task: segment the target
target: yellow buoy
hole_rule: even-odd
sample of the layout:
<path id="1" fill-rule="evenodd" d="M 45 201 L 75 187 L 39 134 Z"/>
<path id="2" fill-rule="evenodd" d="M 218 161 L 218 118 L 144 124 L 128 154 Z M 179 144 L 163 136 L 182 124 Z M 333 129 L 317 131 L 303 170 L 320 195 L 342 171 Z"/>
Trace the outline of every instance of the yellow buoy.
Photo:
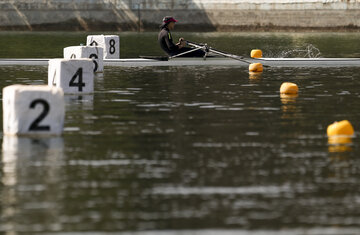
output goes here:
<path id="1" fill-rule="evenodd" d="M 263 65 L 260 63 L 251 63 L 249 66 L 249 71 L 252 72 L 262 72 L 263 70 Z"/>
<path id="2" fill-rule="evenodd" d="M 280 93 L 283 94 L 298 94 L 298 86 L 294 83 L 289 82 L 285 82 L 281 85 L 280 89 Z"/>
<path id="3" fill-rule="evenodd" d="M 354 134 L 354 130 L 351 124 L 348 120 L 344 120 L 339 122 L 335 122 L 327 127 L 327 134 L 329 137 L 338 136 L 353 136 Z"/>
<path id="4" fill-rule="evenodd" d="M 251 58 L 262 58 L 262 51 L 259 49 L 253 49 L 251 52 Z"/>

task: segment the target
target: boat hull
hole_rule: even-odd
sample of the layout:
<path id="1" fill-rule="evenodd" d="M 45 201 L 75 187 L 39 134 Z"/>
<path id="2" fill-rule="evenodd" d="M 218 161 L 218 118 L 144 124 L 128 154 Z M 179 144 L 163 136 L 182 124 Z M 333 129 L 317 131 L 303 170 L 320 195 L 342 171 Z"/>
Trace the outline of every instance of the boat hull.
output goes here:
<path id="1" fill-rule="evenodd" d="M 273 67 L 360 67 L 360 58 L 270 58 L 248 59 L 244 61 L 235 60 L 230 58 L 208 58 L 205 60 L 202 58 L 178 58 L 165 61 L 137 58 L 139 59 L 104 59 L 104 66 L 129 67 L 144 67 L 167 66 L 247 66 L 251 63 L 261 63 Z M 13 66 L 20 65 L 43 66 L 47 66 L 49 59 L 0 59 L 0 66 Z"/>

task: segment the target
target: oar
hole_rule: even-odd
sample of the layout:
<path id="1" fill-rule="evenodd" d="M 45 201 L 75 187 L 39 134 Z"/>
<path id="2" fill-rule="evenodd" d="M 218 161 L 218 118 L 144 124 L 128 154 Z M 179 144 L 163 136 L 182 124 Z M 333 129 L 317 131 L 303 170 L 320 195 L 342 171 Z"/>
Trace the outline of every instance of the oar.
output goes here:
<path id="1" fill-rule="evenodd" d="M 249 64 L 254 63 L 245 59 L 241 56 L 236 55 L 227 53 L 207 46 L 206 44 L 204 45 L 189 41 L 186 41 L 188 45 L 198 48 L 203 48 L 205 47 L 208 51 L 213 53 L 216 54 L 233 59 L 241 61 L 246 63 Z M 268 65 L 263 65 L 263 67 L 271 67 Z"/>
<path id="2" fill-rule="evenodd" d="M 174 58 L 179 57 L 183 55 L 185 55 L 198 50 L 203 50 L 206 48 L 203 46 L 198 46 L 200 47 L 195 47 L 194 49 L 187 51 L 171 56 L 167 57 L 163 56 L 138 56 L 141 58 L 146 59 L 150 59 L 163 61 L 167 61 Z"/>
<path id="3" fill-rule="evenodd" d="M 191 50 L 183 52 L 184 53 L 180 53 L 173 56 L 168 57 L 169 59 L 173 59 L 174 58 L 179 57 L 186 54 L 191 53 L 191 52 L 199 50 L 204 49 L 204 47 L 199 47 L 201 46 L 197 47 Z"/>

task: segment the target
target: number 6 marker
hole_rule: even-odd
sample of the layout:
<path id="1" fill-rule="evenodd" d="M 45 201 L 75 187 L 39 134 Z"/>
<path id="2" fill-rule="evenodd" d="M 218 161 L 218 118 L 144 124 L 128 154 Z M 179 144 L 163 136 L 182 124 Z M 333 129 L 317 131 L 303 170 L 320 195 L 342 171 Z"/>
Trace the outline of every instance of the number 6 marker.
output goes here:
<path id="1" fill-rule="evenodd" d="M 64 97 L 62 89 L 58 88 L 41 85 L 27 85 L 13 85 L 3 88 L 3 130 L 5 135 L 60 135 L 63 130 L 65 111 Z"/>
<path id="2" fill-rule="evenodd" d="M 84 94 L 93 93 L 94 89 L 94 78 L 93 67 L 94 65 L 92 59 L 53 59 L 49 61 L 48 76 L 48 85 L 62 88 L 65 94 Z"/>
<path id="3" fill-rule="evenodd" d="M 103 60 L 103 49 L 102 47 L 88 46 L 70 46 L 72 47 L 67 47 L 63 49 L 63 54 L 65 59 L 69 59 L 90 58 L 92 59 L 94 64 L 93 67 L 93 71 L 97 73 L 99 72 L 103 72 L 104 71 Z"/>

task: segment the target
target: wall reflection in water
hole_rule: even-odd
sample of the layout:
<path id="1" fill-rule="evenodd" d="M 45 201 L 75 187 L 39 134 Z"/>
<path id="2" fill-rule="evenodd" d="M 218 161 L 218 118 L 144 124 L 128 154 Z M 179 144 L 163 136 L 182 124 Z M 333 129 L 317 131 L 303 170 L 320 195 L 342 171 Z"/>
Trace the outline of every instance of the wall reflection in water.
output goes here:
<path id="1" fill-rule="evenodd" d="M 61 188 L 60 182 L 61 174 L 61 167 L 63 164 L 63 158 L 64 146 L 62 137 L 36 138 L 31 138 L 11 136 L 4 136 L 2 146 L 2 175 L 1 179 L 2 183 L 1 190 L 1 208 L 0 231 L 6 234 L 15 234 L 22 231 L 34 232 L 49 231 L 55 231 L 59 230 L 61 226 L 58 220 L 59 208 L 58 204 Z"/>

